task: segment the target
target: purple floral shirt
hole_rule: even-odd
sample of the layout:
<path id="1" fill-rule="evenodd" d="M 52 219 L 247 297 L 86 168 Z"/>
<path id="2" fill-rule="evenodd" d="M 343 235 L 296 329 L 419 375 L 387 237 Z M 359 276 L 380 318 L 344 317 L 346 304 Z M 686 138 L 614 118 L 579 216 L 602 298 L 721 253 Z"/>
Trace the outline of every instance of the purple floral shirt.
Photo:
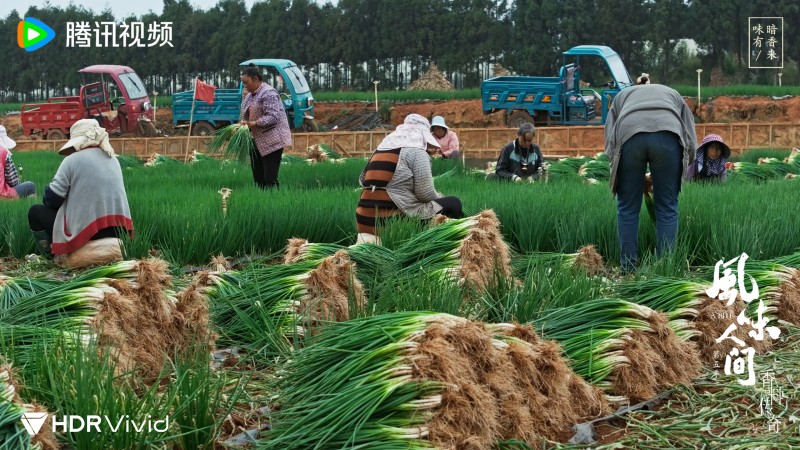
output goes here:
<path id="1" fill-rule="evenodd" d="M 241 109 L 243 121 L 253 121 L 257 124 L 250 129 L 259 152 L 263 156 L 292 145 L 291 133 L 286 113 L 277 91 L 267 83 L 262 82 L 261 86 L 254 93 L 248 93 L 243 100 Z"/>

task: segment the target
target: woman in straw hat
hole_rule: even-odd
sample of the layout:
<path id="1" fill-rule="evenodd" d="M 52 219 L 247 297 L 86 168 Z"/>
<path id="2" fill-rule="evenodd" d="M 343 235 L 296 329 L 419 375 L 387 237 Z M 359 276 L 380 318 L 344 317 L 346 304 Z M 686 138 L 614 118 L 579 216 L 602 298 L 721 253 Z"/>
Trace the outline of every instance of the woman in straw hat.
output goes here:
<path id="1" fill-rule="evenodd" d="M 120 165 L 108 140 L 108 133 L 93 119 L 82 119 L 73 124 L 70 130 L 70 140 L 60 149 L 59 154 L 67 156 L 61 163 L 53 180 L 44 190 L 43 204 L 31 206 L 28 215 L 29 223 L 39 251 L 46 255 L 66 255 L 79 249 L 91 240 L 120 236 L 123 230 L 133 231 L 132 222 Z"/>
<path id="2" fill-rule="evenodd" d="M 0 124 L 0 198 L 12 199 L 17 198 L 22 198 L 36 195 L 36 188 L 33 182 L 20 182 L 19 174 L 12 160 L 10 150 L 16 146 L 16 142 L 9 137 L 5 127 Z"/>
<path id="3" fill-rule="evenodd" d="M 381 142 L 360 175 L 359 182 L 363 189 L 356 211 L 357 226 L 360 238 L 367 239 L 364 235 L 377 236 L 376 227 L 381 219 L 403 215 L 428 219 L 439 213 L 452 218 L 460 218 L 464 216 L 460 199 L 453 196 L 446 197 L 436 191 L 434 187 L 429 154 L 439 149 L 439 145 L 430 131 L 431 126 L 427 119 L 418 114 L 409 114 L 402 123 Z"/>

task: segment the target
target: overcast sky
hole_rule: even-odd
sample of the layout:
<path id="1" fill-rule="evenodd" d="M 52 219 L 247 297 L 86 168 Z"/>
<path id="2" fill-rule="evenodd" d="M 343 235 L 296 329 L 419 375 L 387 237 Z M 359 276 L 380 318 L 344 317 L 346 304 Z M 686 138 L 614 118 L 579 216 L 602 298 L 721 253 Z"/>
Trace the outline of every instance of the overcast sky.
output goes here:
<path id="1" fill-rule="evenodd" d="M 132 14 L 137 16 L 141 16 L 145 14 L 150 10 L 158 14 L 162 12 L 163 6 L 163 0 L 102 0 L 98 1 L 64 0 L 49 0 L 49 3 L 53 6 L 64 8 L 71 3 L 84 6 L 85 9 L 100 12 L 109 6 L 117 21 Z M 8 10 L 13 8 L 17 10 L 20 15 L 25 15 L 29 7 L 33 5 L 42 5 L 41 0 L 10 0 L 7 2 L 3 1 L 6 12 L 3 16 L 7 16 Z M 219 0 L 190 0 L 191 4 L 204 10 L 207 10 L 217 4 Z M 256 0 L 245 0 L 248 11 Z"/>

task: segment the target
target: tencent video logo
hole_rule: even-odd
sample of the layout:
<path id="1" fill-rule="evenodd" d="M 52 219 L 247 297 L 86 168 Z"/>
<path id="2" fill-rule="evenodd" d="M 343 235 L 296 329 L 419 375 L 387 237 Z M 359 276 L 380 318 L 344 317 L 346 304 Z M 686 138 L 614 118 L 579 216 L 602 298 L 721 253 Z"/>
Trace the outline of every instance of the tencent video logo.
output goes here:
<path id="1" fill-rule="evenodd" d="M 38 19 L 28 17 L 18 23 L 17 36 L 18 44 L 20 48 L 24 49 L 28 52 L 32 52 L 39 49 L 53 40 L 56 34 L 52 28 Z"/>

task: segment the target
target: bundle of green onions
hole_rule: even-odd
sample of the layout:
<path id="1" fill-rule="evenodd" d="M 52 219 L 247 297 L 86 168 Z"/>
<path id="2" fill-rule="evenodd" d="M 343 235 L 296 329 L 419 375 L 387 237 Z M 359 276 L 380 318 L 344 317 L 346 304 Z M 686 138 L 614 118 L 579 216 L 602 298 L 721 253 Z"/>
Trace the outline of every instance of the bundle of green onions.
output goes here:
<path id="1" fill-rule="evenodd" d="M 787 157 L 784 161 L 794 166 L 798 172 L 794 172 L 796 173 L 800 172 L 800 148 L 793 148 L 791 153 L 789 157 Z"/>
<path id="2" fill-rule="evenodd" d="M 782 177 L 788 174 L 795 174 L 800 173 L 800 165 L 791 164 L 791 163 L 774 158 L 760 158 L 758 161 L 758 165 L 763 165 L 768 167 L 776 173 Z"/>
<path id="3" fill-rule="evenodd" d="M 757 301 L 747 305 L 739 299 L 729 306 L 727 301 L 709 297 L 706 292 L 713 286 L 713 267 L 707 282 L 660 277 L 623 283 L 613 287 L 616 295 L 665 313 L 672 319 L 671 324 L 676 322 L 685 323 L 691 331 L 686 333 L 677 333 L 684 339 L 689 339 L 696 342 L 702 362 L 710 365 L 730 351 L 730 345 L 724 341 L 719 343 L 715 340 L 724 334 L 730 324 L 735 323 L 738 315 L 745 309 L 749 317 L 754 317 Z M 766 314 L 774 316 L 779 310 L 775 295 L 777 287 L 759 283 L 762 293 L 767 294 L 765 298 Z M 748 336 L 749 327 L 738 327 L 732 335 L 746 342 L 758 351 L 770 349 L 769 341 L 756 341 Z M 762 281 L 772 275 L 752 271 Z"/>
<path id="4" fill-rule="evenodd" d="M 499 222 L 493 211 L 487 210 L 474 216 L 458 219 L 447 220 L 413 235 L 393 251 L 375 244 L 358 244 L 348 247 L 332 244 L 309 243 L 302 239 L 289 241 L 285 261 L 318 259 L 344 249 L 358 268 L 359 279 L 371 287 L 376 280 L 388 281 L 386 275 L 392 274 L 391 280 L 395 282 L 412 279 L 422 276 L 441 280 L 467 284 L 482 289 L 488 284 L 498 268 L 504 275 L 511 276 L 509 249 L 499 230 Z"/>
<path id="5" fill-rule="evenodd" d="M 282 155 L 281 163 L 284 164 L 292 164 L 301 163 L 305 162 L 305 159 L 295 155 L 291 155 L 286 154 Z"/>
<path id="6" fill-rule="evenodd" d="M 664 277 L 653 277 L 653 278 L 617 283 L 612 287 L 616 296 L 667 314 L 672 319 L 695 319 L 703 302 L 702 297 L 710 286 L 710 284 L 690 280 Z"/>
<path id="7" fill-rule="evenodd" d="M 179 161 L 173 158 L 168 157 L 157 153 L 154 153 L 144 164 L 144 166 L 151 167 L 161 165 L 171 165 L 176 166 L 174 165 L 184 164 Z"/>
<path id="8" fill-rule="evenodd" d="M 430 276 L 457 281 L 481 290 L 485 289 L 496 274 L 501 274 L 507 277 L 511 277 L 510 258 L 510 251 L 500 232 L 500 224 L 493 210 L 486 210 L 474 216 L 447 221 L 422 231 L 403 243 L 395 252 L 396 262 L 400 275 L 407 277 Z"/>
<path id="9" fill-rule="evenodd" d="M 578 157 L 571 157 L 559 159 L 557 162 L 550 164 L 549 171 L 554 174 L 561 174 L 565 175 L 572 174 L 577 174 L 580 167 L 591 159 L 591 158 L 584 156 L 580 156 Z"/>
<path id="10" fill-rule="evenodd" d="M 758 300 L 762 300 L 767 308 L 767 313 L 772 314 L 777 313 L 777 318 L 794 324 L 800 324 L 800 269 L 800 251 L 796 253 L 768 260 L 761 260 L 747 259 L 744 274 L 739 274 L 746 277 L 745 289 L 752 290 L 750 276 L 759 288 L 759 297 L 748 304 L 746 313 L 751 317 L 755 317 Z M 714 274 L 714 267 L 703 267 L 707 277 L 712 281 Z"/>
<path id="11" fill-rule="evenodd" d="M 738 177 L 743 177 L 750 180 L 761 182 L 778 177 L 778 173 L 772 166 L 748 162 L 735 162 L 731 168 L 731 175 Z"/>
<path id="12" fill-rule="evenodd" d="M 0 274 L 0 310 L 7 309 L 19 298 L 28 297 L 47 290 L 61 283 L 54 280 L 38 278 L 33 278 L 25 276 L 19 277 L 8 277 Z"/>
<path id="13" fill-rule="evenodd" d="M 300 326 L 297 312 L 306 293 L 305 282 L 318 263 L 311 261 L 278 266 L 252 267 L 238 272 L 232 271 L 212 274 L 210 278 L 214 285 L 208 292 L 211 318 L 217 329 L 222 342 L 245 347 L 253 353 L 266 359 L 291 353 L 294 344 L 299 342 L 297 338 L 303 336 L 306 330 Z"/>
<path id="14" fill-rule="evenodd" d="M 448 315 L 425 312 L 402 312 L 337 323 L 324 329 L 314 343 L 298 351 L 279 373 L 280 408 L 272 415 L 272 429 L 265 434 L 261 449 L 351 448 L 463 448 L 468 443 L 475 448 L 490 448 L 495 442 L 507 439 L 519 439 L 530 443 L 539 442 L 544 438 L 556 439 L 559 432 L 568 433 L 570 425 L 588 417 L 594 417 L 606 409 L 602 396 L 584 383 L 569 370 L 559 355 L 542 346 L 536 351 L 530 341 L 523 338 L 527 332 L 510 325 L 491 326 Z"/>
<path id="15" fill-rule="evenodd" d="M 583 271 L 590 275 L 596 275 L 601 274 L 604 270 L 604 264 L 602 256 L 596 250 L 595 246 L 590 244 L 582 247 L 575 253 L 570 254 L 550 252 L 537 252 L 528 254 L 521 258 L 517 258 L 514 263 L 517 272 L 526 270 L 532 263 L 538 266 L 547 266 L 555 270 L 574 270 Z"/>
<path id="16" fill-rule="evenodd" d="M 583 378 L 604 391 L 612 402 L 636 401 L 652 398 L 660 389 L 682 383 L 690 382 L 699 372 L 699 360 L 693 345 L 679 338 L 675 330 L 684 335 L 692 333 L 685 321 L 669 323 L 666 318 L 647 307 L 619 299 L 608 298 L 594 300 L 551 311 L 530 323 L 545 338 L 559 342 L 574 371 Z"/>
<path id="17" fill-rule="evenodd" d="M 593 159 L 587 161 L 578 168 L 578 173 L 581 177 L 599 180 L 608 180 L 610 177 L 610 162 L 605 153 L 600 153 Z"/>
<path id="18" fill-rule="evenodd" d="M 196 151 L 192 151 L 192 156 L 189 162 L 193 164 L 202 161 L 207 161 L 214 160 L 213 158 L 206 155 L 202 153 Z"/>
<path id="19" fill-rule="evenodd" d="M 4 365 L 0 367 L 0 447 L 7 449 L 13 449 L 26 450 L 34 448 L 40 448 L 31 445 L 31 437 L 21 424 L 22 417 L 28 411 L 21 405 L 16 402 L 18 398 L 16 394 L 16 389 L 11 379 L 10 371 L 10 367 Z"/>
<path id="20" fill-rule="evenodd" d="M 224 157 L 228 159 L 236 159 L 241 162 L 246 162 L 255 149 L 255 144 L 248 126 L 240 123 L 235 123 L 219 129 L 213 133 L 213 137 L 208 146 L 209 150 L 212 154 L 224 149 Z"/>
<path id="21" fill-rule="evenodd" d="M 307 148 L 306 154 L 307 160 L 312 161 L 319 162 L 331 160 L 336 160 L 341 159 L 341 155 L 334 150 L 327 144 L 316 144 Z"/>
<path id="22" fill-rule="evenodd" d="M 129 155 L 116 155 L 117 160 L 119 161 L 120 165 L 122 169 L 129 168 L 138 167 L 142 165 L 142 163 L 137 157 Z"/>
<path id="23" fill-rule="evenodd" d="M 435 182 L 436 181 L 447 178 L 449 178 L 458 173 L 459 169 L 459 167 L 453 167 L 447 171 L 434 176 L 433 178 Z"/>
<path id="24" fill-rule="evenodd" d="M 310 327 L 316 326 L 318 322 L 340 321 L 349 319 L 351 297 L 358 307 L 363 307 L 363 295 L 359 283 L 352 279 L 351 264 L 345 253 L 338 253 L 320 260 L 301 261 L 289 264 L 249 268 L 242 271 L 212 274 L 209 279 L 214 285 L 207 293 L 210 299 L 211 316 L 223 340 L 231 344 L 243 346 L 259 357 L 267 359 L 277 356 L 287 356 L 298 346 Z M 346 280 L 347 286 L 341 285 L 342 280 Z"/>
<path id="25" fill-rule="evenodd" d="M 304 239 L 293 238 L 289 240 L 284 259 L 284 263 L 288 264 L 300 261 L 315 261 L 320 262 L 325 258 L 334 254 L 338 251 L 344 250 L 357 269 L 357 278 L 367 287 L 367 291 L 371 293 L 373 289 L 386 281 L 390 275 L 396 273 L 397 269 L 395 252 L 388 248 L 374 243 L 358 243 L 348 247 L 338 244 L 310 243 Z"/>

